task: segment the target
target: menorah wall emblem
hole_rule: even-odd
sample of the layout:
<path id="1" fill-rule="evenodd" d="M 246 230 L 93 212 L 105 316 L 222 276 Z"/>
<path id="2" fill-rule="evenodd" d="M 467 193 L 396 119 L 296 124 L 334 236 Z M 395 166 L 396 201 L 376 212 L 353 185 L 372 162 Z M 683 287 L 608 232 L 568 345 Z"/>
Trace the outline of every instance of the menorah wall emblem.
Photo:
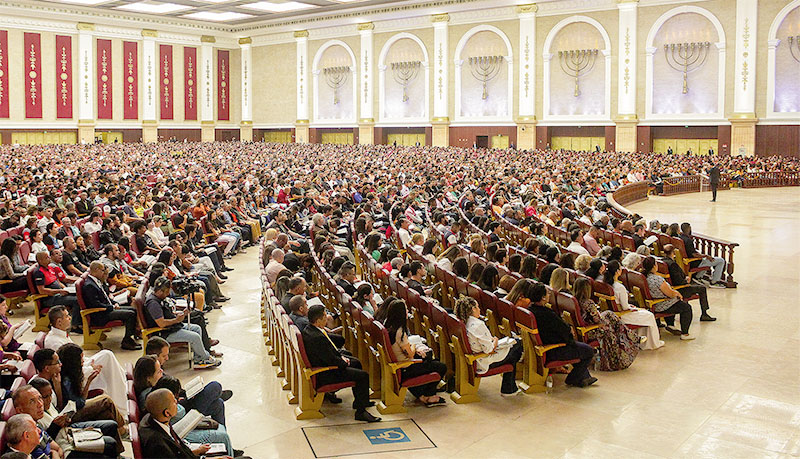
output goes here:
<path id="1" fill-rule="evenodd" d="M 574 79 L 574 97 L 580 96 L 579 82 L 579 78 L 586 75 L 593 69 L 598 53 L 598 49 L 581 49 L 579 50 L 566 50 L 558 52 L 559 59 L 562 70 L 568 75 Z"/>
<path id="2" fill-rule="evenodd" d="M 790 35 L 787 39 L 788 44 L 791 55 L 796 61 L 800 62 L 800 35 L 792 37 Z"/>
<path id="3" fill-rule="evenodd" d="M 322 69 L 325 80 L 329 87 L 333 89 L 334 98 L 333 105 L 338 105 L 340 101 L 339 96 L 339 89 L 343 87 L 347 80 L 350 73 L 350 66 L 335 66 Z"/>
<path id="4" fill-rule="evenodd" d="M 499 74 L 504 60 L 504 56 L 479 56 L 475 57 L 468 57 L 468 63 L 472 76 L 482 84 L 482 99 L 485 100 L 488 98 L 488 83 Z"/>
<path id="5" fill-rule="evenodd" d="M 418 75 L 421 65 L 421 61 L 409 61 L 407 62 L 396 62 L 391 64 L 392 73 L 395 81 L 402 86 L 403 91 L 402 102 L 407 102 L 409 99 L 407 89 L 410 84 Z"/>
<path id="6" fill-rule="evenodd" d="M 683 77 L 683 83 L 682 94 L 688 94 L 688 73 L 700 68 L 704 64 L 709 52 L 710 46 L 710 42 L 704 42 L 680 43 L 664 44 L 665 58 L 670 67 L 682 73 Z"/>

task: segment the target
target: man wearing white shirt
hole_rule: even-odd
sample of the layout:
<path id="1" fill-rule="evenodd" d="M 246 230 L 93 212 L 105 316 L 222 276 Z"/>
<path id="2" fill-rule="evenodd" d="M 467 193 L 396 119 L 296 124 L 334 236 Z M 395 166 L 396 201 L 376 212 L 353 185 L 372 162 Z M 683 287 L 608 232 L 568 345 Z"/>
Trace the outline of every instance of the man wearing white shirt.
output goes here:
<path id="1" fill-rule="evenodd" d="M 411 240 L 411 237 L 409 229 L 410 227 L 410 220 L 403 218 L 401 218 L 398 223 L 399 227 L 398 232 L 398 236 L 400 239 L 403 248 L 409 245 Z"/>
<path id="2" fill-rule="evenodd" d="M 579 230 L 574 230 L 570 235 L 571 242 L 568 246 L 567 249 L 572 252 L 576 253 L 580 255 L 582 254 L 591 255 L 588 250 L 582 246 L 581 241 L 581 235 Z"/>
<path id="3" fill-rule="evenodd" d="M 90 390 L 101 389 L 112 399 L 117 408 L 123 416 L 127 413 L 127 391 L 125 371 L 111 350 L 101 350 L 87 360 L 82 370 L 86 378 L 96 367 L 100 367 L 100 373 L 91 383 Z M 45 338 L 44 347 L 57 351 L 62 345 L 73 342 L 67 331 L 70 326 L 71 317 L 68 311 L 62 306 L 53 306 L 48 313 L 51 327 Z"/>

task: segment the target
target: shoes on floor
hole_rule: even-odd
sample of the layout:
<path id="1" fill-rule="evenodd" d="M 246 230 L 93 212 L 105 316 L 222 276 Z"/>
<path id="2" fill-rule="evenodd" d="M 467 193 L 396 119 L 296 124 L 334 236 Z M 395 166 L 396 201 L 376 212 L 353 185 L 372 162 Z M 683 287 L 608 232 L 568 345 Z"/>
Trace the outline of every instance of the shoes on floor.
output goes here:
<path id="1" fill-rule="evenodd" d="M 672 334 L 676 336 L 682 335 L 681 331 L 674 328 L 670 326 L 665 326 L 665 330 Z"/>
<path id="2" fill-rule="evenodd" d="M 221 342 L 219 340 L 215 339 L 211 339 L 209 344 L 211 348 L 212 347 L 217 345 Z"/>
<path id="3" fill-rule="evenodd" d="M 711 316 L 707 314 L 702 314 L 700 318 L 700 321 L 708 322 L 712 322 L 717 320 L 716 318 Z"/>
<path id="4" fill-rule="evenodd" d="M 122 340 L 121 344 L 121 348 L 124 350 L 141 350 L 142 346 L 134 341 L 134 340 L 130 338 L 127 338 Z"/>
<path id="5" fill-rule="evenodd" d="M 232 397 L 233 393 L 232 390 L 222 390 L 221 392 L 220 399 L 224 400 L 222 401 L 226 401 L 228 400 Z"/>
<path id="6" fill-rule="evenodd" d="M 693 340 L 697 338 L 693 335 L 689 334 L 683 334 L 685 335 L 681 335 L 680 339 L 683 340 Z"/>
<path id="7" fill-rule="evenodd" d="M 201 370 L 215 368 L 221 365 L 222 362 L 219 360 L 217 360 L 212 357 L 208 359 L 197 362 L 194 363 L 194 370 Z"/>
<path id="8" fill-rule="evenodd" d="M 364 409 L 356 411 L 355 416 L 355 420 L 360 421 L 371 423 L 377 422 L 381 421 L 381 418 L 377 417 L 365 410 L 367 409 Z"/>
<path id="9" fill-rule="evenodd" d="M 342 403 L 342 399 L 338 397 L 333 392 L 329 392 L 324 394 L 324 401 L 334 404 L 338 404 Z"/>
<path id="10" fill-rule="evenodd" d="M 212 357 L 217 358 L 222 357 L 224 353 L 213 350 L 210 350 L 209 353 Z"/>
<path id="11" fill-rule="evenodd" d="M 727 286 L 724 282 L 720 281 L 713 283 L 708 283 L 708 285 L 706 285 L 710 288 L 721 289 L 725 289 L 728 287 Z"/>
<path id="12" fill-rule="evenodd" d="M 505 393 L 501 392 L 501 396 L 504 397 L 512 397 L 518 395 L 522 393 L 522 390 L 518 388 L 513 392 L 507 393 Z"/>
<path id="13" fill-rule="evenodd" d="M 373 407 L 375 406 L 375 402 L 371 400 L 370 400 L 365 407 L 366 408 Z M 357 409 L 356 408 L 353 404 L 353 409 Z"/>

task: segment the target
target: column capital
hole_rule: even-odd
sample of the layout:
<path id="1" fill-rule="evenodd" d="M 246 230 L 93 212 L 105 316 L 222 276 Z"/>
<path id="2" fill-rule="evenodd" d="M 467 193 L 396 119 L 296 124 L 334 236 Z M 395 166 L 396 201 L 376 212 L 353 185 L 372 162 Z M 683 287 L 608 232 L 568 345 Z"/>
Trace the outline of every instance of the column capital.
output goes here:
<path id="1" fill-rule="evenodd" d="M 142 29 L 141 33 L 142 37 L 147 38 L 156 38 L 158 37 L 158 33 L 156 30 L 150 29 Z"/>
<path id="2" fill-rule="evenodd" d="M 639 1 L 640 0 L 617 0 L 617 7 L 620 9 L 632 9 L 637 8 Z"/>
<path id="3" fill-rule="evenodd" d="M 432 16 L 431 20 L 434 24 L 439 23 L 445 23 L 449 22 L 450 18 L 449 14 L 445 13 L 443 14 L 437 14 Z"/>
<path id="4" fill-rule="evenodd" d="M 76 26 L 77 30 L 82 31 L 94 31 L 95 29 L 95 24 L 91 23 L 79 22 Z"/>
<path id="5" fill-rule="evenodd" d="M 250 37 L 242 37 L 244 38 L 239 38 L 238 41 L 239 45 L 247 45 L 252 44 L 252 38 Z"/>
<path id="6" fill-rule="evenodd" d="M 214 36 L 204 35 L 200 38 L 201 43 L 216 43 L 216 40 Z"/>
<path id="7" fill-rule="evenodd" d="M 293 37 L 297 39 L 302 38 L 307 38 L 309 37 L 309 33 L 308 30 L 301 30 L 297 31 L 294 31 L 293 33 Z"/>
<path id="8" fill-rule="evenodd" d="M 361 23 L 357 25 L 357 30 L 361 32 L 364 31 L 370 31 L 374 30 L 374 23 L 370 22 L 366 23 Z"/>
<path id="9" fill-rule="evenodd" d="M 538 5 L 536 4 L 529 4 L 525 5 L 520 5 L 516 7 L 516 12 L 521 15 L 526 14 L 535 14 L 538 10 Z"/>

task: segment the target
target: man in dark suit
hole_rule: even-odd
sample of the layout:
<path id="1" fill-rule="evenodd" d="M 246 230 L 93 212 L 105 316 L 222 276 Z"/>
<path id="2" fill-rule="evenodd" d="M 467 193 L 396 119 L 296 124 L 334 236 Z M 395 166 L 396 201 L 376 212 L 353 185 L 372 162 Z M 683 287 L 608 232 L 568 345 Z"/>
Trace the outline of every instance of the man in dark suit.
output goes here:
<path id="1" fill-rule="evenodd" d="M 94 203 L 89 197 L 85 191 L 80 193 L 80 199 L 75 204 L 75 209 L 78 215 L 82 217 L 89 215 L 95 207 Z"/>
<path id="2" fill-rule="evenodd" d="M 558 314 L 544 305 L 547 294 L 546 286 L 537 282 L 532 289 L 531 298 L 532 303 L 529 309 L 535 316 L 541 340 L 544 345 L 564 343 L 566 345 L 546 351 L 548 360 L 563 360 L 580 359 L 580 362 L 575 364 L 565 380 L 566 384 L 578 387 L 586 387 L 596 382 L 597 378 L 591 376 L 587 369 L 596 352 L 590 345 L 574 340 L 570 326 L 560 318 Z"/>
<path id="3" fill-rule="evenodd" d="M 134 310 L 120 307 L 114 304 L 106 290 L 106 280 L 108 276 L 108 269 L 101 261 L 93 261 L 89 268 L 89 274 L 83 283 L 81 292 L 84 303 L 87 309 L 98 308 L 105 308 L 105 311 L 92 314 L 90 318 L 92 325 L 102 326 L 109 322 L 117 320 L 122 321 L 125 325 L 125 334 L 120 347 L 126 350 L 139 350 L 143 348 L 135 340 L 137 321 L 137 316 Z"/>
<path id="4" fill-rule="evenodd" d="M 172 392 L 167 389 L 158 389 L 153 391 L 147 396 L 145 404 L 147 412 L 141 420 L 139 426 L 139 430 L 142 453 L 144 457 L 150 457 L 186 459 L 198 459 L 209 450 L 209 445 L 204 445 L 192 450 L 177 434 L 170 424 L 170 419 L 177 414 L 177 402 Z"/>
<path id="5" fill-rule="evenodd" d="M 353 297 L 356 293 L 356 288 L 353 283 L 357 280 L 355 267 L 354 263 L 346 262 L 339 268 L 338 275 L 337 285 L 343 288 L 344 292 Z"/>
<path id="6" fill-rule="evenodd" d="M 377 422 L 381 419 L 374 416 L 365 409 L 375 404 L 369 400 L 369 374 L 361 369 L 361 364 L 356 358 L 349 356 L 343 356 L 333 343 L 325 331 L 325 326 L 327 319 L 324 306 L 316 305 L 309 308 L 308 315 L 309 324 L 305 327 L 302 333 L 304 347 L 310 363 L 314 367 L 335 366 L 339 369 L 319 373 L 316 377 L 316 385 L 320 386 L 342 382 L 353 381 L 355 385 L 352 390 L 354 397 L 353 407 L 356 411 L 355 416 L 356 421 Z"/>
<path id="7" fill-rule="evenodd" d="M 710 180 L 710 184 L 712 192 L 712 198 L 711 202 L 716 202 L 717 190 L 720 179 L 720 170 L 717 164 L 712 160 L 710 160 L 711 168 L 707 170 L 708 175 Z"/>

